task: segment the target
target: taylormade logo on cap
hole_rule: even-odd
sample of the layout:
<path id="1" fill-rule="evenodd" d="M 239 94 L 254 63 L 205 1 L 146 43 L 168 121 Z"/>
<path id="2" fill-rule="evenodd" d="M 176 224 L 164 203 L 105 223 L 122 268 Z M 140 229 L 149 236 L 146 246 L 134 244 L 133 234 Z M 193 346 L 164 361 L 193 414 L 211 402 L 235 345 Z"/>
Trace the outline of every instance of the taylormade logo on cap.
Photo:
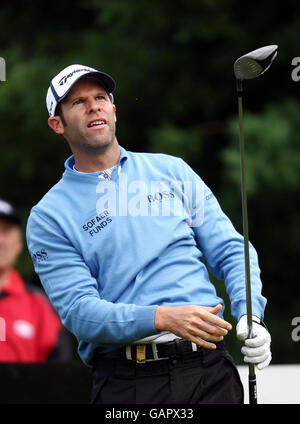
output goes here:
<path id="1" fill-rule="evenodd" d="M 59 102 L 65 98 L 71 89 L 78 80 L 84 76 L 90 75 L 98 79 L 101 84 L 112 98 L 112 93 L 114 90 L 116 85 L 114 79 L 109 75 L 105 73 L 90 67 L 77 64 L 71 65 L 64 69 L 57 75 L 53 78 L 48 89 L 46 99 L 46 103 L 48 111 L 50 116 L 54 116 L 56 108 Z"/>
<path id="2" fill-rule="evenodd" d="M 72 77 L 75 73 L 80 72 L 93 72 L 95 71 L 90 68 L 84 68 L 80 69 L 76 69 L 72 71 L 72 72 L 65 76 L 63 76 L 59 82 L 59 84 L 60 86 L 66 83 L 68 79 L 68 78 Z"/>

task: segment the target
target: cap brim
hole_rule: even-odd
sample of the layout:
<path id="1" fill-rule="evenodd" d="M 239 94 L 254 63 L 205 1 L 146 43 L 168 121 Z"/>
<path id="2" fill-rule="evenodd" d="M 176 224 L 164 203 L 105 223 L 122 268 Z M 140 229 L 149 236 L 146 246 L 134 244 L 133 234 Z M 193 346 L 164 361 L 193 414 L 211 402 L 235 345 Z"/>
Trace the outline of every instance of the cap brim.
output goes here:
<path id="1" fill-rule="evenodd" d="M 85 77 L 92 76 L 98 79 L 104 86 L 104 87 L 108 93 L 113 93 L 114 89 L 115 91 L 116 84 L 113 78 L 108 75 L 108 74 L 98 71 L 96 72 L 91 72 L 84 75 L 79 78 L 80 79 L 84 78 Z"/>
<path id="2" fill-rule="evenodd" d="M 108 74 L 98 71 L 94 72 L 93 70 L 92 72 L 88 72 L 83 75 L 82 75 L 75 80 L 66 92 L 58 101 L 56 106 L 64 99 L 65 99 L 72 89 L 76 83 L 80 80 L 84 78 L 93 77 L 99 80 L 100 83 L 108 93 L 112 93 L 114 91 L 116 84 L 113 78 L 108 75 Z"/>
<path id="3" fill-rule="evenodd" d="M 21 224 L 21 220 L 18 216 L 14 215 L 9 215 L 2 213 L 0 213 L 0 220 L 4 220 L 17 225 L 20 226 Z"/>

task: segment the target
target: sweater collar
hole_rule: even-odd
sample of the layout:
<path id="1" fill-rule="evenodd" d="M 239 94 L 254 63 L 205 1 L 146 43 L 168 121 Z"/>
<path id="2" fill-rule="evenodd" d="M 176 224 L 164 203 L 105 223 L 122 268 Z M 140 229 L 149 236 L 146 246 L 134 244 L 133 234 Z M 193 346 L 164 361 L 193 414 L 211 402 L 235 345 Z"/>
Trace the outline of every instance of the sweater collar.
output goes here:
<path id="1" fill-rule="evenodd" d="M 86 177 L 89 176 L 98 176 L 103 172 L 101 171 L 90 173 L 80 173 L 76 172 L 73 168 L 75 164 L 75 160 L 74 155 L 72 155 L 65 161 L 64 165 L 67 172 L 70 173 L 80 176 Z M 122 166 L 124 162 L 127 158 L 128 156 L 127 152 L 123 147 L 119 146 L 120 152 L 120 158 L 118 164 L 115 166 Z"/>

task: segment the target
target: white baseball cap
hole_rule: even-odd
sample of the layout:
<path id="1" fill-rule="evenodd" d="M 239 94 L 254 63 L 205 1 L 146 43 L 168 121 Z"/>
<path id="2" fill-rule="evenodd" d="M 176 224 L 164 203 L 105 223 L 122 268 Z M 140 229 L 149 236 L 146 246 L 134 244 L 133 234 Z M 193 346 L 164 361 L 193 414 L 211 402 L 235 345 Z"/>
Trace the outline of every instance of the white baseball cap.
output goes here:
<path id="1" fill-rule="evenodd" d="M 19 216 L 17 214 L 14 208 L 11 203 L 4 199 L 0 199 L 0 219 L 4 219 L 12 222 L 16 224 L 21 225 L 21 220 Z"/>
<path id="2" fill-rule="evenodd" d="M 54 116 L 56 108 L 59 102 L 67 96 L 71 89 L 78 80 L 83 77 L 87 75 L 92 76 L 98 79 L 111 97 L 112 99 L 112 92 L 114 91 L 116 84 L 113 78 L 109 75 L 103 72 L 97 70 L 90 67 L 77 64 L 69 66 L 65 68 L 51 80 L 50 86 L 49 86 L 46 98 L 46 105 L 50 116 Z"/>

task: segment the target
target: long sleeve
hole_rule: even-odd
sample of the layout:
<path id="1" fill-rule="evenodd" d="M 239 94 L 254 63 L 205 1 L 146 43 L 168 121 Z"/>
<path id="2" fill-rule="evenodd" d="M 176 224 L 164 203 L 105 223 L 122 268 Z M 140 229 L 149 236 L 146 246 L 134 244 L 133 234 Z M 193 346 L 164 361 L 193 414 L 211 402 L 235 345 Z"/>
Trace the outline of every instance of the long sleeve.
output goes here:
<path id="1" fill-rule="evenodd" d="M 157 333 L 154 324 L 154 317 L 156 306 L 138 306 L 133 304 L 115 303 L 109 302 L 101 298 L 97 281 L 92 275 L 80 254 L 64 235 L 60 228 L 40 217 L 36 212 L 32 212 L 27 225 L 27 241 L 29 250 L 33 258 L 35 269 L 50 300 L 57 311 L 65 327 L 80 340 L 91 342 L 112 343 L 126 343 Z"/>
<path id="2" fill-rule="evenodd" d="M 226 289 L 231 301 L 231 313 L 237 320 L 247 312 L 246 301 L 245 270 L 244 259 L 244 243 L 242 235 L 237 232 L 232 223 L 222 210 L 217 200 L 212 192 L 200 178 L 189 166 L 185 164 L 186 178 L 194 181 L 194 188 L 191 192 L 192 197 L 190 200 L 193 215 L 198 210 L 198 219 L 192 219 L 192 227 L 199 247 L 203 253 L 207 266 L 215 277 L 224 280 L 226 285 Z M 257 253 L 251 242 L 249 247 L 250 253 L 252 301 L 252 311 L 254 315 L 263 318 L 264 310 L 266 304 L 266 300 L 262 295 L 262 283 L 260 277 L 260 271 Z"/>

